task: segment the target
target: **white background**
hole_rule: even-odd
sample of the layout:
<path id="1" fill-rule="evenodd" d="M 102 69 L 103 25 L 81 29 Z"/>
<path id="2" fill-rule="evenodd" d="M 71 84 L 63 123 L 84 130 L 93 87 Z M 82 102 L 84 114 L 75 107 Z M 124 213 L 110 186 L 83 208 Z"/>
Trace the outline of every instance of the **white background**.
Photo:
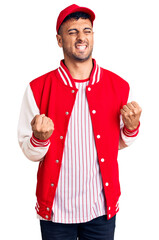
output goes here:
<path id="1" fill-rule="evenodd" d="M 157 0 L 132 0 L 120 0 L 102 1 L 82 0 L 73 2 L 90 8 L 96 12 L 96 19 L 94 24 L 95 42 L 93 56 L 97 61 L 99 65 L 116 73 L 128 81 L 133 92 L 134 98 L 141 106 L 143 110 L 141 121 L 140 136 L 136 142 L 128 148 L 119 152 L 119 158 L 120 178 L 122 194 L 120 200 L 120 210 L 117 216 L 115 240 L 140 240 L 159 239 L 158 227 L 159 223 L 159 162 L 158 149 L 159 123 L 159 94 L 158 90 L 159 74 L 159 40 L 158 29 L 159 17 Z M 0 182 L 0 238 L 4 240 L 12 239 L 21 240 L 37 240 L 41 239 L 39 223 L 36 217 L 34 206 L 36 201 L 35 195 L 37 164 L 26 159 L 20 149 L 17 140 L 17 127 L 21 103 L 25 88 L 31 80 L 58 67 L 60 59 L 63 57 L 61 49 L 57 47 L 55 26 L 58 13 L 67 6 L 73 3 L 72 1 L 34 0 L 9 0 L 0 3 L 0 42 L 0 109 L 1 115 L 0 119 L 1 135 L 0 139 L 1 153 Z"/>

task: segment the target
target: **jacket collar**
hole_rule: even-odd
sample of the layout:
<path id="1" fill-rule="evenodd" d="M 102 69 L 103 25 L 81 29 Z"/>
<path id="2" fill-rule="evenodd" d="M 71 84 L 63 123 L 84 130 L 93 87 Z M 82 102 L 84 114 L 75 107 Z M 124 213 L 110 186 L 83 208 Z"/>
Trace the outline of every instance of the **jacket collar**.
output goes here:
<path id="1" fill-rule="evenodd" d="M 60 65 L 58 69 L 59 76 L 61 80 L 62 80 L 64 84 L 71 87 L 76 88 L 74 81 L 69 71 L 65 65 L 64 62 L 64 60 L 61 60 Z M 98 66 L 94 58 L 93 60 L 93 67 L 90 77 L 89 85 L 92 85 L 100 81 L 100 77 L 101 71 L 100 67 Z"/>

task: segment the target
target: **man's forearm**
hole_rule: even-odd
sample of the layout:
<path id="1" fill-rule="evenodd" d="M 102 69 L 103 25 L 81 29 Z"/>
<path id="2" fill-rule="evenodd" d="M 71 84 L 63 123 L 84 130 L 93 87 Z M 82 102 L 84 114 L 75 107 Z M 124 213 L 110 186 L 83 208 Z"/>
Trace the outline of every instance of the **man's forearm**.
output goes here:
<path id="1" fill-rule="evenodd" d="M 23 99 L 21 109 L 18 126 L 18 138 L 19 144 L 23 152 L 27 158 L 33 161 L 41 161 L 47 152 L 51 143 L 49 139 L 45 140 L 40 140 L 35 137 L 32 130 L 31 123 L 32 119 L 36 116 L 35 115 L 41 114 L 37 106 L 31 89 L 29 84 L 26 90 Z"/>

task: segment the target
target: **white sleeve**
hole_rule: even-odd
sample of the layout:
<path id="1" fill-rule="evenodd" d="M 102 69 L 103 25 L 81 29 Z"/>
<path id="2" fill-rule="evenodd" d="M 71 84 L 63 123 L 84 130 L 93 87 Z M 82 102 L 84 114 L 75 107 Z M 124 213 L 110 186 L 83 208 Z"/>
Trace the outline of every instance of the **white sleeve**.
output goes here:
<path id="1" fill-rule="evenodd" d="M 120 144 L 121 140 L 128 146 L 130 146 L 137 138 L 139 134 L 139 129 L 137 129 L 137 130 L 133 132 L 129 132 L 124 129 L 124 125 L 121 114 L 120 117 L 120 135 L 119 148 L 120 150 Z M 132 100 L 132 93 L 130 89 L 130 91 L 128 101 L 129 102 L 133 101 Z"/>
<path id="2" fill-rule="evenodd" d="M 31 126 L 31 122 L 35 115 L 39 115 L 40 113 L 39 109 L 35 101 L 30 85 L 28 85 L 25 92 L 22 103 L 21 108 L 18 126 L 18 138 L 19 144 L 23 152 L 27 158 L 33 161 L 38 161 L 43 160 L 43 159 L 49 148 L 50 144 L 50 140 L 44 140 L 46 141 L 36 139 L 33 135 Z"/>

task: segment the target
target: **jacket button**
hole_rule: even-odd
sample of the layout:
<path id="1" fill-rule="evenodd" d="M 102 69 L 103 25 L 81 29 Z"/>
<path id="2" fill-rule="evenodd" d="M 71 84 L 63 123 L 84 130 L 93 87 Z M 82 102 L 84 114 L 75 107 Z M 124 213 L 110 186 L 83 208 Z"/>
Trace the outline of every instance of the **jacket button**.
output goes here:
<path id="1" fill-rule="evenodd" d="M 99 135 L 97 135 L 98 140 L 101 136 Z"/>
<path id="2" fill-rule="evenodd" d="M 54 185 L 54 183 L 51 183 L 51 187 L 55 186 Z"/>
<path id="3" fill-rule="evenodd" d="M 76 90 L 72 90 L 72 93 L 76 92 L 74 91 Z"/>
<path id="4" fill-rule="evenodd" d="M 47 215 L 44 217 L 48 219 L 50 217 Z"/>
<path id="5" fill-rule="evenodd" d="M 56 160 L 56 163 L 59 163 L 59 160 Z"/>
<path id="6" fill-rule="evenodd" d="M 107 182 L 106 181 L 105 186 L 109 186 L 109 183 Z"/>
<path id="7" fill-rule="evenodd" d="M 63 136 L 60 136 L 60 139 L 63 139 Z"/>
<path id="8" fill-rule="evenodd" d="M 96 112 L 96 110 L 93 110 L 92 113 L 95 114 Z"/>
<path id="9" fill-rule="evenodd" d="M 101 162 L 104 162 L 105 161 L 104 158 L 101 158 Z"/>
<path id="10" fill-rule="evenodd" d="M 51 208 L 47 207 L 47 211 L 51 210 L 49 209 Z"/>
<path id="11" fill-rule="evenodd" d="M 111 214 L 109 214 L 109 218 L 111 218 Z"/>
<path id="12" fill-rule="evenodd" d="M 88 87 L 88 91 L 91 91 L 91 89 L 92 88 Z"/>
<path id="13" fill-rule="evenodd" d="M 70 112 L 65 112 L 66 115 L 70 114 L 68 113 Z"/>
<path id="14" fill-rule="evenodd" d="M 111 207 L 109 207 L 108 210 L 111 210 Z"/>

